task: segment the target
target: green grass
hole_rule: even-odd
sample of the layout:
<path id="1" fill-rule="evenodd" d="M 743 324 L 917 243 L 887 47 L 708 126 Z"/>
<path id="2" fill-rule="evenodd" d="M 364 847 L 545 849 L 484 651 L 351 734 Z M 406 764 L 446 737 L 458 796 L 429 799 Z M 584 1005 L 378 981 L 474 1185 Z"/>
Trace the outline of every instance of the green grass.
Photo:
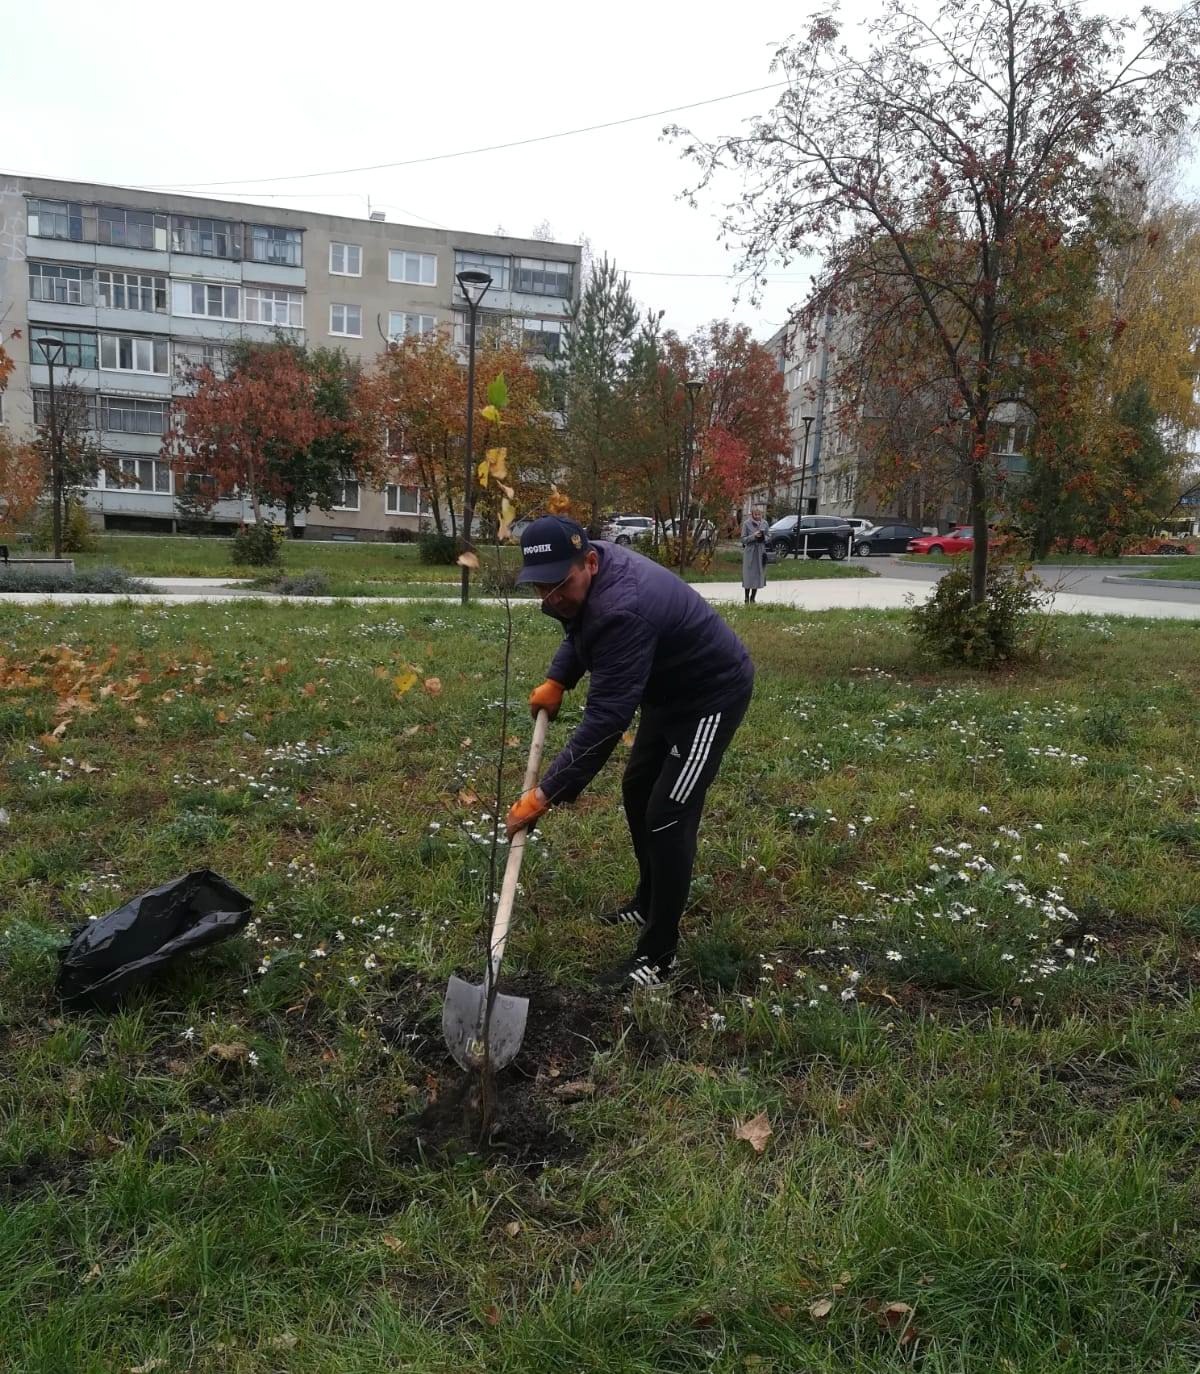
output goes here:
<path id="1" fill-rule="evenodd" d="M 1176 556 L 1155 565 L 1142 575 L 1154 579 L 1200 580 L 1200 555 L 1193 556 Z"/>
<path id="2" fill-rule="evenodd" d="M 1048 665 L 989 678 L 915 661 L 898 614 L 731 610 L 760 668 L 755 700 L 706 808 L 679 995 L 614 1006 L 614 1033 L 546 1042 L 526 1091 L 573 1143 L 540 1172 L 466 1154 L 448 1161 L 414 1155 L 406 1118 L 450 1078 L 438 1051 L 441 989 L 453 968 L 477 968 L 494 766 L 504 620 L 484 608 L 229 605 L 0 609 L 0 1274 L 0 1367 L 26 1374 L 105 1374 L 138 1366 L 199 1374 L 581 1370 L 596 1373 L 936 1370 L 937 1374 L 1182 1374 L 1197 1367 L 1200 970 L 1200 659 L 1190 624 L 1065 619 Z M 510 961 L 541 1016 L 554 985 L 592 1007 L 586 972 L 625 948 L 588 919 L 627 894 L 632 868 L 618 800 L 622 748 L 581 803 L 546 817 L 527 861 Z M 208 863 L 258 900 L 248 935 L 202 953 L 109 1016 L 64 1014 L 51 994 L 58 947 L 73 924 L 179 872 Z M 513 691 L 518 702 L 543 673 L 555 633 L 540 617 L 517 617 Z M 774 1130 L 761 1157 L 733 1136 L 734 1124 L 765 1110 Z M 503 794 L 515 794 L 528 722 L 517 712 Z M 588 1077 L 595 1090 L 570 1106 L 554 1095 L 565 1076 Z M 551 738 L 559 745 L 580 708 L 577 692 Z"/>
<path id="3" fill-rule="evenodd" d="M 287 575 L 319 570 L 328 576 L 332 596 L 453 596 L 460 583 L 460 570 L 453 566 L 432 566 L 421 563 L 416 545 L 385 543 L 328 543 L 291 540 L 281 545 L 281 571 Z M 95 552 L 74 555 L 78 569 L 115 565 L 136 576 L 255 578 L 263 570 L 234 566 L 229 558 L 229 540 L 180 536 L 99 535 Z M 773 564 L 768 576 L 792 579 L 875 576 L 867 569 L 827 560 L 789 560 L 784 564 Z M 741 549 L 720 548 L 709 568 L 688 570 L 687 581 L 741 581 Z M 516 547 L 501 550 L 502 565 L 510 569 L 520 561 Z M 493 549 L 480 554 L 486 569 L 496 557 Z"/>

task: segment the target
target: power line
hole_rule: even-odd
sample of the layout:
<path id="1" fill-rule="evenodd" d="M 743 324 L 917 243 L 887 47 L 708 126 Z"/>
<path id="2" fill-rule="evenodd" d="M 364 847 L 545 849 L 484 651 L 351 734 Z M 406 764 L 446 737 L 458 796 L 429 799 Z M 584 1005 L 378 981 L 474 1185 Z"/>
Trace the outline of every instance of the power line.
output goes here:
<path id="1" fill-rule="evenodd" d="M 155 190 L 202 189 L 221 186 L 270 183 L 393 169 L 511 149 L 603 130 L 689 110 L 783 87 L 789 82 L 777 82 L 677 106 L 573 129 L 496 144 L 385 163 L 287 175 L 275 175 L 260 177 L 233 178 L 216 181 L 146 185 L 144 189 Z"/>

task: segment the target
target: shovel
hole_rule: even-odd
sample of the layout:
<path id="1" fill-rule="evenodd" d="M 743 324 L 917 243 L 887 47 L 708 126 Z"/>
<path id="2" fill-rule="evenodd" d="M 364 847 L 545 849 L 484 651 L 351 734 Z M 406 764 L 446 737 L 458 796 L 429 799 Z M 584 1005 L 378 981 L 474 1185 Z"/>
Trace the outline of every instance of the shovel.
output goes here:
<path id="1" fill-rule="evenodd" d="M 516 1055 L 524 1037 L 529 999 L 497 993 L 496 988 L 511 921 L 511 915 L 528 833 L 527 828 L 518 831 L 511 841 L 491 936 L 490 955 L 483 984 L 477 986 L 455 976 L 449 978 L 442 1019 L 444 1038 L 452 1056 L 463 1069 L 477 1071 L 489 1064 L 494 1071 L 506 1067 Z M 549 722 L 547 711 L 538 711 L 522 791 L 526 792 L 536 786 Z"/>

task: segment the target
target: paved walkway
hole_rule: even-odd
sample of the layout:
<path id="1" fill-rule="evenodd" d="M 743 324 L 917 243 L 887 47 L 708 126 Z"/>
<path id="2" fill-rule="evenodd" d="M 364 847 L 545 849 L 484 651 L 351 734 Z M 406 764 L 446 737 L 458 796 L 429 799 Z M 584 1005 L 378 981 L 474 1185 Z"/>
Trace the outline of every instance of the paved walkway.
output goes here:
<path id="1" fill-rule="evenodd" d="M 944 569 L 915 569 L 916 575 L 895 576 L 889 560 L 874 560 L 889 575 L 873 577 L 790 580 L 780 577 L 783 567 L 772 567 L 775 578 L 759 594 L 758 604 L 781 604 L 808 611 L 843 609 L 901 609 L 931 593 Z M 273 604 L 374 606 L 416 603 L 454 607 L 458 600 L 449 596 L 373 597 L 342 598 L 259 595 L 239 589 L 238 582 L 219 579 L 147 579 L 160 590 L 156 596 L 137 597 L 95 593 L 0 593 L 0 602 L 23 604 L 119 604 L 131 601 L 162 607 L 186 604 L 261 601 Z M 1071 580 L 1065 579 L 1053 593 L 1051 609 L 1057 613 L 1114 615 L 1200 620 L 1200 587 L 1195 592 L 1166 589 L 1159 595 L 1139 594 L 1142 588 L 1104 587 L 1117 595 L 1070 590 Z M 738 582 L 694 583 L 698 593 L 717 604 L 739 604 L 744 598 Z M 472 604 L 503 605 L 497 598 L 477 598 Z M 513 606 L 536 606 L 534 600 L 514 599 Z M 1089 570 L 1089 580 L 1097 575 Z"/>

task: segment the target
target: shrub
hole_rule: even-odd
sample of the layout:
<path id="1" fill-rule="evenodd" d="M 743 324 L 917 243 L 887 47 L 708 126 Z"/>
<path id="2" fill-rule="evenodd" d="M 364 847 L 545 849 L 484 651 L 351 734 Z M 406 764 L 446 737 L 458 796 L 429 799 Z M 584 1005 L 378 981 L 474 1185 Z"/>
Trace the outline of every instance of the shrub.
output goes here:
<path id="1" fill-rule="evenodd" d="M 290 596 L 327 596 L 331 594 L 328 579 L 322 570 L 311 570 L 300 574 L 283 576 L 272 583 L 269 589 L 276 594 Z"/>
<path id="2" fill-rule="evenodd" d="M 419 558 L 421 563 L 429 565 L 454 565 L 458 555 L 458 543 L 452 536 L 430 531 L 421 534 L 419 542 Z"/>
<path id="3" fill-rule="evenodd" d="M 153 593 L 155 589 L 150 583 L 130 577 L 123 569 L 109 566 L 77 571 L 70 577 L 63 577 L 10 564 L 6 567 L 0 564 L 0 591 L 15 592 L 73 592 L 127 594 Z"/>
<path id="4" fill-rule="evenodd" d="M 244 566 L 274 566 L 280 563 L 280 547 L 283 536 L 282 528 L 268 522 L 242 526 L 232 540 L 230 556 L 234 564 Z"/>
<path id="5" fill-rule="evenodd" d="M 62 536 L 62 554 L 93 552 L 96 547 L 95 534 L 85 509 L 80 502 L 68 499 L 63 513 Z M 53 512 L 49 505 L 39 508 L 38 518 L 33 531 L 33 545 L 40 550 L 53 549 Z"/>
<path id="6" fill-rule="evenodd" d="M 662 535 L 656 545 L 650 537 L 640 538 L 634 542 L 635 551 L 661 565 L 677 571 L 679 564 L 679 550 L 678 541 L 672 536 Z M 689 537 L 689 555 L 686 567 L 692 571 L 707 572 L 712 564 L 714 548 L 711 542 L 706 542 L 697 547 Z"/>
<path id="7" fill-rule="evenodd" d="M 389 527 L 386 533 L 387 542 L 398 543 L 412 543 L 416 541 L 417 533 L 412 529 L 405 527 Z"/>
<path id="8" fill-rule="evenodd" d="M 517 578 L 520 567 L 518 563 L 505 558 L 497 568 L 494 556 L 484 555 L 481 559 L 481 567 L 477 575 L 479 589 L 483 594 L 497 596 L 512 595 L 518 591 Z"/>
<path id="9" fill-rule="evenodd" d="M 1010 661 L 1027 661 L 1035 657 L 1040 647 L 1039 614 L 1046 600 L 1041 579 L 1027 575 L 1025 567 L 995 562 L 989 567 L 985 601 L 973 606 L 970 599 L 971 568 L 957 567 L 943 577 L 929 600 L 911 611 L 910 628 L 922 649 L 944 662 L 963 662 L 973 667 L 993 668 Z"/>

